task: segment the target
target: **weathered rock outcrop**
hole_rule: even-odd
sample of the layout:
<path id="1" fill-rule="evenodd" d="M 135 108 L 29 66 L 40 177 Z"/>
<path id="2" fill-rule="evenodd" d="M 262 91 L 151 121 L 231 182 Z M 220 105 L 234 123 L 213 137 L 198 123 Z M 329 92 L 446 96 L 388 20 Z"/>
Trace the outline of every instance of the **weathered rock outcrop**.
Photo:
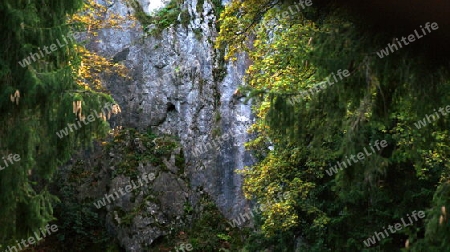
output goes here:
<path id="1" fill-rule="evenodd" d="M 131 80 L 124 81 L 118 78 L 109 77 L 107 87 L 122 109 L 121 116 L 111 120 L 112 126 L 132 127 L 143 131 L 150 129 L 155 132 L 179 137 L 185 160 L 185 168 L 184 173 L 191 184 L 176 184 L 177 178 L 169 172 L 159 175 L 154 183 L 164 188 L 173 188 L 189 195 L 189 191 L 203 188 L 215 201 L 219 208 L 226 217 L 231 218 L 238 216 L 248 204 L 241 191 L 242 177 L 233 171 L 253 163 L 252 157 L 243 147 L 249 137 L 246 130 L 253 120 L 249 104 L 243 104 L 243 98 L 233 96 L 234 92 L 240 84 L 246 68 L 245 57 L 241 56 L 233 63 L 223 63 L 222 52 L 213 48 L 213 43 L 217 33 L 215 8 L 209 0 L 201 1 L 194 0 L 183 3 L 184 13 L 189 13 L 190 19 L 188 23 L 170 26 L 159 35 L 149 36 L 144 33 L 141 24 L 130 19 L 122 29 L 106 29 L 99 31 L 99 36 L 87 46 L 103 56 L 125 64 L 130 70 Z M 135 217 L 132 225 L 142 231 L 140 236 L 132 236 L 126 239 L 118 233 L 129 234 L 130 230 L 114 227 L 115 232 L 122 238 L 121 242 L 130 251 L 141 251 L 138 244 L 151 243 L 162 231 L 155 229 L 144 229 L 150 222 L 166 221 L 162 218 L 147 218 L 148 216 Z M 176 199 L 180 194 L 171 194 L 161 198 L 163 209 L 156 209 L 155 205 L 144 205 L 148 212 L 177 210 L 172 205 L 181 203 Z M 127 5 L 125 0 L 118 0 L 108 3 L 109 12 L 125 16 L 129 13 L 134 13 L 135 9 Z M 127 177 L 111 180 L 111 188 L 127 183 Z M 132 209 L 134 205 L 124 202 L 113 203 L 123 209 Z M 151 166 L 138 168 L 143 172 L 151 172 Z M 149 6 L 149 0 L 139 0 L 141 6 Z M 114 215 L 114 210 L 108 210 L 110 216 Z M 168 199 L 174 202 L 163 202 Z"/>
<path id="2" fill-rule="evenodd" d="M 195 198 L 194 194 L 190 191 L 188 181 L 184 173 L 184 160 L 175 140 L 166 136 L 158 137 L 146 134 L 140 134 L 132 130 L 115 130 L 115 139 L 101 146 L 96 144 L 93 150 L 74 156 L 71 163 L 62 168 L 60 183 L 64 187 L 76 187 L 78 192 L 76 201 L 81 204 L 87 204 L 92 208 L 97 208 L 101 213 L 106 212 L 105 221 L 109 233 L 116 237 L 119 241 L 120 245 L 130 251 L 142 251 L 160 237 L 167 234 L 175 228 L 184 225 L 186 220 L 185 206 L 189 204 L 189 198 Z M 75 199 L 68 199 L 64 194 L 59 197 L 64 201 Z M 65 213 L 61 213 L 63 218 Z"/>

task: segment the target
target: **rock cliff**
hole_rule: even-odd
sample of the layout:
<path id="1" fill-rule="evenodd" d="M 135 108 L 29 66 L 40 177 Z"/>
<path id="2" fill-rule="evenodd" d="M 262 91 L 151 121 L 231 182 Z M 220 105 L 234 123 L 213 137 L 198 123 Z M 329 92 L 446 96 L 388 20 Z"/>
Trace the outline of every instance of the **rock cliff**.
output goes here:
<path id="1" fill-rule="evenodd" d="M 109 121 L 114 126 L 132 127 L 142 132 L 150 131 L 160 134 L 165 134 L 178 137 L 185 162 L 183 176 L 187 177 L 190 184 L 181 186 L 187 195 L 192 191 L 203 191 L 210 195 L 224 216 L 231 219 L 237 216 L 248 208 L 248 203 L 243 196 L 241 189 L 242 177 L 233 171 L 252 164 L 253 160 L 250 154 L 244 149 L 244 144 L 250 137 L 245 131 L 253 121 L 250 104 L 244 104 L 244 98 L 235 95 L 235 91 L 241 83 L 247 64 L 245 56 L 240 55 L 237 61 L 228 63 L 223 61 L 223 51 L 214 48 L 213 44 L 217 33 L 216 21 L 218 7 L 209 0 L 199 1 L 195 0 L 183 2 L 176 22 L 157 32 L 156 24 L 145 24 L 129 18 L 141 11 L 150 13 L 150 0 L 140 0 L 138 5 L 125 0 L 100 2 L 108 7 L 108 13 L 118 14 L 128 19 L 120 29 L 115 28 L 99 30 L 97 38 L 89 40 L 88 48 L 105 57 L 128 66 L 130 79 L 125 81 L 114 76 L 106 77 L 107 87 L 123 112 Z M 142 251 L 136 248 L 132 249 L 140 238 L 135 237 L 137 242 L 122 241 L 129 251 Z M 167 178 L 162 183 L 172 184 L 178 178 Z M 196 196 L 187 200 L 195 204 Z M 115 228 L 115 232 L 129 232 Z M 167 173 L 163 176 L 174 176 Z M 159 209 L 163 212 L 170 209 Z M 115 213 L 111 209 L 110 216 Z M 166 207 L 171 204 L 161 204 Z M 115 187 L 111 184 L 111 190 Z"/>

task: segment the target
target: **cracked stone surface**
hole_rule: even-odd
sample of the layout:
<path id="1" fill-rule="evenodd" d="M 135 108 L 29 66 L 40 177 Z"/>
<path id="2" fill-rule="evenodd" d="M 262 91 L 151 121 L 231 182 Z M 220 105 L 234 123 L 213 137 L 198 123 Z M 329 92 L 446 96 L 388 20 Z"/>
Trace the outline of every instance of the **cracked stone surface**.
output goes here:
<path id="1" fill-rule="evenodd" d="M 87 47 L 105 57 L 124 64 L 130 69 L 131 80 L 124 80 L 114 76 L 105 79 L 108 88 L 123 112 L 110 120 L 111 126 L 133 127 L 142 130 L 150 129 L 154 132 L 173 135 L 179 137 L 186 163 L 184 172 L 191 185 L 179 184 L 177 176 L 178 170 L 171 159 L 164 161 L 167 171 L 160 174 L 154 182 L 160 186 L 166 183 L 165 187 L 154 187 L 164 195 L 161 199 L 164 207 L 163 211 L 169 216 L 178 216 L 181 202 L 190 196 L 189 188 L 194 189 L 200 186 L 212 197 L 223 214 L 230 219 L 237 217 L 249 205 L 241 190 L 242 177 L 233 171 L 252 164 L 254 160 L 244 147 L 244 143 L 251 137 L 245 131 L 255 121 L 249 104 L 243 104 L 244 97 L 233 97 L 234 92 L 242 82 L 242 78 L 248 65 L 245 55 L 239 55 L 237 61 L 225 63 L 222 67 L 219 60 L 222 55 L 212 46 L 217 35 L 215 24 L 216 18 L 211 1 L 205 0 L 201 13 L 197 11 L 197 0 L 186 0 L 183 6 L 192 17 L 187 27 L 175 24 L 164 30 L 160 36 L 154 37 L 144 35 L 140 24 L 132 25 L 136 21 L 128 20 L 122 29 L 104 29 L 99 31 L 98 42 L 91 41 Z M 142 237 L 126 238 L 126 231 L 118 229 L 116 232 L 129 251 L 140 251 L 137 244 L 142 242 L 152 243 Z M 193 155 L 194 148 L 217 140 L 226 132 L 232 135 L 225 141 L 221 141 L 219 146 L 198 157 Z M 108 13 L 115 13 L 124 16 L 135 11 L 126 5 L 124 0 L 108 1 Z M 221 67 L 226 74 L 221 80 L 213 73 Z M 132 222 L 139 227 L 141 221 L 145 222 L 149 221 L 142 216 Z M 151 236 L 153 240 L 163 232 L 154 229 Z M 142 6 L 148 6 L 151 0 L 139 0 Z M 124 202 L 116 202 L 126 209 L 130 207 Z M 150 173 L 153 168 L 147 167 L 143 164 L 145 170 Z M 160 188 L 171 188 L 173 192 L 163 190 Z M 110 187 L 115 183 L 120 183 L 124 181 L 112 181 Z M 200 31 L 202 36 L 195 35 Z"/>

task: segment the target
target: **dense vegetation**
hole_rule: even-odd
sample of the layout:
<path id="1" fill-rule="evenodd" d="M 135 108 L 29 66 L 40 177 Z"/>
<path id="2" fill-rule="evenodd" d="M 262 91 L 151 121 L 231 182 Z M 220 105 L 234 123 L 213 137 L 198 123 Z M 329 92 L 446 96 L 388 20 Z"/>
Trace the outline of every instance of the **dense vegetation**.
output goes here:
<path id="1" fill-rule="evenodd" d="M 244 187 L 247 197 L 262 202 L 275 198 L 278 193 L 289 192 L 292 197 L 273 205 L 263 213 L 260 228 L 267 238 L 280 247 L 275 251 L 291 251 L 295 242 L 293 236 L 302 241 L 302 251 L 398 251 L 407 244 L 412 251 L 446 251 L 448 244 L 447 218 L 440 207 L 448 206 L 449 142 L 450 117 L 442 116 L 421 128 L 415 127 L 415 123 L 450 103 L 448 64 L 436 64 L 424 53 L 419 53 L 410 46 L 381 59 L 375 54 L 393 39 L 386 34 L 371 32 L 371 27 L 356 17 L 334 6 L 306 8 L 292 15 L 287 4 L 276 4 L 272 1 L 234 1 L 221 15 L 221 30 L 216 47 L 228 47 L 228 58 L 233 60 L 235 53 L 248 52 L 252 63 L 249 68 L 243 88 L 255 102 L 254 110 L 260 120 L 251 128 L 259 136 L 247 145 L 261 161 L 242 172 L 246 178 Z M 362 242 L 390 224 L 398 223 L 414 210 L 426 212 L 426 218 L 382 239 L 368 249 Z M 376 140 L 386 140 L 389 145 L 362 161 L 348 166 L 330 177 L 325 171 L 374 144 Z M 349 69 L 350 76 L 311 94 L 298 98 L 301 92 L 309 90 L 339 70 Z M 273 151 L 267 150 L 270 145 L 274 147 Z M 280 15 L 287 10 L 289 15 Z"/>
<path id="2" fill-rule="evenodd" d="M 288 1 L 255 0 L 233 1 L 224 9 L 217 0 L 212 0 L 215 13 L 220 16 L 216 46 L 219 52 L 227 52 L 226 60 L 234 60 L 237 53 L 247 52 L 251 63 L 241 89 L 252 100 L 258 121 L 250 128 L 258 137 L 246 145 L 258 160 L 257 164 L 242 171 L 246 196 L 258 203 L 271 202 L 282 192 L 290 196 L 267 206 L 264 212 L 256 215 L 254 228 L 231 228 L 208 196 L 201 198 L 198 206 L 185 205 L 186 227 L 176 227 L 165 237 L 154 242 L 154 250 L 168 251 L 181 243 L 190 243 L 199 251 L 213 251 L 219 248 L 249 251 L 290 251 L 299 246 L 301 251 L 448 251 L 450 227 L 446 213 L 450 197 L 449 176 L 450 116 L 439 111 L 450 104 L 449 59 L 438 59 L 426 53 L 426 39 L 380 58 L 377 53 L 392 41 L 392 34 L 373 30 L 373 25 L 361 21 L 365 18 L 330 3 L 301 8 Z M 0 2 L 0 33 L 4 39 L 0 46 L 0 144 L 0 251 L 50 222 L 58 223 L 61 232 L 49 239 L 54 249 L 67 250 L 71 248 L 116 251 L 120 249 L 105 228 L 105 212 L 92 207 L 93 198 L 80 199 L 76 188 L 90 180 L 98 167 L 85 168 L 80 159 L 67 174 L 55 173 L 77 149 L 91 147 L 93 140 L 105 137 L 110 127 L 105 120 L 97 120 L 61 138 L 54 134 L 71 123 L 76 123 L 113 100 L 100 82 L 105 75 L 126 76 L 126 68 L 97 55 L 69 38 L 64 47 L 44 56 L 41 50 L 68 36 L 69 31 L 82 31 L 94 37 L 100 29 L 116 27 L 123 19 L 110 14 L 107 24 L 102 18 L 106 16 L 106 8 L 90 0 L 40 1 L 6 0 Z M 178 145 L 171 137 L 137 132 L 128 128 L 125 134 L 118 134 L 104 145 L 104 154 L 122 144 L 129 144 L 128 134 L 139 138 L 154 154 L 135 153 L 131 144 L 121 150 L 124 157 L 110 176 L 136 176 L 139 161 L 145 160 L 156 166 Z M 136 17 L 150 35 L 158 35 L 172 24 L 187 25 L 190 17 L 180 0 L 172 0 L 163 8 L 149 16 L 144 13 L 137 0 L 127 0 L 134 9 Z M 369 246 L 363 242 L 409 215 L 414 211 L 425 211 L 425 217 Z M 372 154 L 350 165 L 349 157 L 357 154 L 383 140 L 389 144 L 383 148 L 374 148 Z M 43 56 L 25 66 L 18 62 L 34 54 Z M 125 226 L 135 213 L 120 212 Z M 9 154 L 20 156 L 20 161 L 5 163 Z M 347 162 L 346 167 L 329 172 L 338 162 Z M 335 81 L 333 85 L 316 86 L 329 78 Z M 197 0 L 197 11 L 201 12 L 205 1 Z M 184 159 L 177 155 L 177 166 L 183 167 Z M 224 69 L 218 69 L 214 76 L 224 76 Z M 345 70 L 350 74 L 341 78 Z"/>
<path id="3" fill-rule="evenodd" d="M 17 244 L 14 240 L 26 237 L 54 219 L 53 210 L 55 203 L 59 202 L 58 198 L 49 193 L 48 186 L 52 180 L 56 169 L 69 159 L 74 150 L 91 145 L 92 140 L 106 135 L 110 125 L 103 120 L 95 120 L 84 126 L 81 122 L 94 111 L 100 111 L 107 101 L 113 103 L 113 99 L 104 91 L 99 75 L 111 73 L 111 68 L 120 76 L 124 76 L 125 69 L 87 50 L 81 45 L 75 45 L 74 32 L 82 30 L 90 34 L 95 33 L 102 26 L 100 21 L 93 19 L 106 8 L 89 1 L 84 2 L 76 0 L 62 1 L 43 1 L 35 2 L 14 0 L 0 2 L 1 27 L 0 32 L 5 41 L 0 45 L 0 110 L 2 115 L 0 133 L 0 157 L 18 154 L 21 160 L 10 165 L 0 172 L 0 249 L 10 244 Z M 61 138 L 56 133 L 70 124 L 79 123 L 83 126 Z M 32 61 L 27 65 L 19 64 L 26 58 Z M 110 26 L 116 23 L 110 22 Z"/>
<path id="4" fill-rule="evenodd" d="M 160 35 L 163 30 L 167 28 L 171 25 L 182 24 L 186 26 L 189 21 L 190 16 L 186 9 L 182 10 L 181 6 L 184 1 L 176 0 L 172 0 L 168 2 L 165 6 L 154 12 L 150 15 L 147 15 L 138 1 L 134 0 L 127 0 L 126 2 L 134 9 L 135 13 L 134 15 L 141 24 L 145 32 L 150 35 Z M 180 21 L 177 19 L 180 18 Z"/>
<path id="5" fill-rule="evenodd" d="M 84 111 L 100 106 L 107 101 L 113 101 L 109 97 L 87 90 L 83 90 L 75 82 L 73 72 L 77 70 L 79 63 L 73 49 L 73 43 L 69 40 L 65 47 L 43 57 L 24 68 L 17 62 L 33 53 L 39 53 L 40 48 L 54 44 L 57 39 L 62 40 L 69 30 L 66 20 L 66 14 L 73 14 L 83 3 L 77 0 L 60 2 L 50 1 L 31 2 L 14 0 L 0 2 L 1 36 L 6 40 L 0 44 L 1 57 L 0 62 L 0 95 L 1 127 L 0 131 L 1 141 L 0 155 L 19 154 L 21 158 L 20 162 L 15 163 L 0 173 L 0 210 L 2 218 L 0 220 L 0 242 L 4 244 L 16 237 L 23 237 L 52 220 L 52 205 L 57 199 L 49 194 L 46 187 L 58 165 L 67 160 L 73 148 L 89 143 L 92 138 L 103 133 L 106 129 L 104 122 L 100 120 L 63 139 L 59 139 L 55 133 L 69 123 L 74 123 L 77 117 L 72 114 L 73 101 L 81 101 Z M 20 101 L 11 102 L 10 95 L 20 92 Z"/>

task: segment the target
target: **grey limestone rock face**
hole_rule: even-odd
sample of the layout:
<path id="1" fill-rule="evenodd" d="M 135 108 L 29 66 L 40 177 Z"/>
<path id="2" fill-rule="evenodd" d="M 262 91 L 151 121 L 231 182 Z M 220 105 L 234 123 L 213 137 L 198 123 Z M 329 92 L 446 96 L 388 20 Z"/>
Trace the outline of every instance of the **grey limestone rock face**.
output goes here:
<path id="1" fill-rule="evenodd" d="M 239 55 L 236 62 L 222 63 L 220 52 L 212 46 L 217 35 L 216 26 L 216 17 L 213 6 L 209 0 L 205 0 L 202 7 L 197 11 L 197 0 L 186 0 L 182 7 L 191 15 L 188 25 L 173 25 L 162 31 L 159 36 L 146 36 L 140 24 L 130 20 L 125 23 L 122 29 L 106 29 L 99 31 L 98 42 L 89 43 L 88 48 L 103 56 L 125 64 L 130 70 L 131 79 L 125 81 L 119 78 L 110 77 L 106 80 L 108 89 L 122 109 L 120 116 L 111 120 L 112 127 L 119 125 L 145 130 L 149 128 L 156 132 L 174 135 L 179 138 L 186 161 L 185 172 L 191 183 L 190 188 L 202 187 L 215 201 L 217 205 L 226 217 L 231 219 L 239 215 L 248 205 L 241 190 L 242 177 L 233 171 L 253 163 L 252 156 L 244 149 L 244 144 L 250 137 L 245 131 L 254 121 L 249 104 L 244 104 L 243 99 L 232 95 L 242 82 L 242 78 L 248 65 L 244 55 Z M 124 0 L 108 1 L 109 12 L 125 16 L 129 13 L 134 13 L 133 8 L 127 6 Z M 138 0 L 146 12 L 151 0 Z M 168 198 L 173 198 L 177 192 L 166 193 Z M 204 149 L 200 155 L 194 153 L 197 148 Z M 174 191 L 177 187 L 176 179 L 165 178 L 174 182 Z M 167 206 L 177 202 L 166 202 Z M 149 232 L 159 233 L 158 229 Z M 169 172 L 163 176 L 172 176 Z"/>

